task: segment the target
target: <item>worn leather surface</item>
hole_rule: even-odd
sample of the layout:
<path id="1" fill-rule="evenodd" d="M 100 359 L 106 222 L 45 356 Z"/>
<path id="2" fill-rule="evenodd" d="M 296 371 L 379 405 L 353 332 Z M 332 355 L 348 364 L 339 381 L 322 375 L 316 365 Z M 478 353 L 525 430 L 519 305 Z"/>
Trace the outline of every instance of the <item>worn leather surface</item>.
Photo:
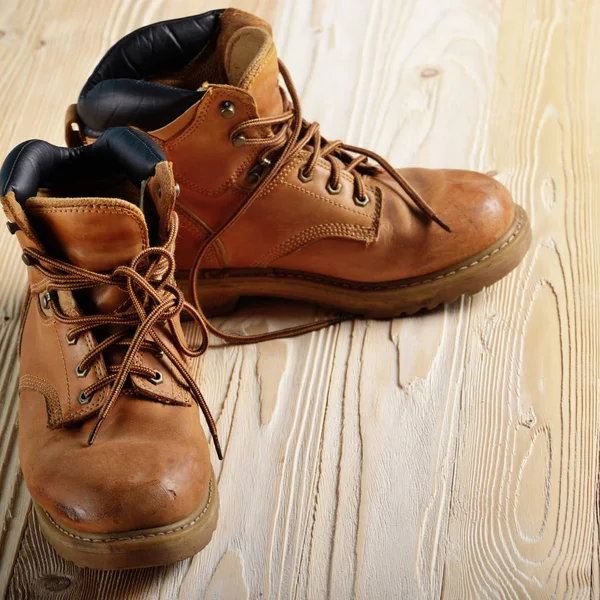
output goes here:
<path id="1" fill-rule="evenodd" d="M 308 161 L 309 151 L 302 151 L 286 164 L 260 196 L 255 198 L 233 225 L 227 228 L 204 256 L 203 268 L 280 267 L 360 282 L 390 281 L 427 274 L 454 265 L 487 248 L 505 234 L 514 219 L 514 206 L 508 190 L 490 177 L 469 171 L 452 170 L 400 169 L 401 174 L 451 229 L 451 234 L 427 219 L 387 173 L 363 176 L 370 201 L 365 207 L 355 204 L 352 174 L 342 170 L 342 190 L 338 195 L 330 193 L 326 186 L 331 174 L 331 163 L 320 158 L 311 181 L 301 182 L 297 171 Z M 223 226 L 252 193 L 253 185 L 249 175 L 256 167 L 261 148 L 253 145 L 233 146 L 230 133 L 237 124 L 256 118 L 278 116 L 285 110 L 278 82 L 279 70 L 270 26 L 259 18 L 235 9 L 223 11 L 216 49 L 229 82 L 209 81 L 203 88 L 205 96 L 169 124 L 149 132 L 174 165 L 175 177 L 181 187 L 178 208 L 182 224 L 177 253 L 178 269 L 189 270 L 209 233 Z M 225 118 L 220 107 L 224 101 L 232 102 L 236 110 L 231 118 Z M 248 130 L 249 137 L 263 137 L 270 132 Z"/>
<path id="2" fill-rule="evenodd" d="M 25 309 L 20 350 L 19 452 L 24 479 L 35 501 L 55 519 L 81 532 L 112 533 L 169 525 L 191 514 L 206 497 L 211 471 L 208 447 L 195 403 L 184 381 L 169 360 L 146 350 L 139 353 L 135 363 L 161 372 L 164 381 L 156 386 L 140 375 L 130 375 L 130 381 L 108 415 L 95 443 L 89 447 L 88 437 L 109 390 L 105 387 L 95 393 L 88 405 L 77 402 L 80 391 L 106 374 L 107 365 L 122 362 L 124 349 L 108 348 L 94 364 L 86 376 L 78 378 L 75 367 L 98 343 L 96 329 L 80 335 L 74 345 L 66 342 L 70 324 L 59 323 L 52 308 L 44 307 L 41 297 L 48 288 L 48 279 L 34 267 L 29 266 L 29 296 Z M 155 208 L 158 219 L 150 231 L 143 212 L 133 204 L 119 198 L 34 198 L 27 201 L 24 209 L 11 190 L 1 200 L 8 220 L 20 226 L 15 235 L 21 246 L 35 248 L 57 258 L 88 269 L 109 272 L 118 265 L 125 265 L 154 239 L 164 240 L 164 225 L 172 216 L 176 188 L 168 162 L 159 163 L 147 184 L 148 200 Z M 119 289 L 106 285 L 74 292 L 59 289 L 56 301 L 68 316 L 110 314 L 121 305 L 125 297 Z M 157 330 L 162 340 L 171 340 L 167 331 L 162 325 Z M 166 341 L 173 352 L 180 353 L 173 343 Z"/>
<path id="3" fill-rule="evenodd" d="M 383 198 L 379 231 L 376 243 L 361 245 L 353 243 L 342 245 L 339 240 L 321 239 L 305 245 L 293 253 L 284 255 L 270 262 L 269 266 L 309 271 L 344 279 L 363 282 L 392 281 L 431 273 L 459 263 L 484 250 L 502 237 L 513 223 L 514 205 L 510 194 L 502 184 L 485 175 L 468 171 L 452 170 L 402 169 L 401 173 L 453 230 L 449 233 L 429 222 L 400 195 L 387 177 L 380 177 L 372 181 L 372 186 L 381 190 Z"/>
<path id="4" fill-rule="evenodd" d="M 85 443 L 94 421 L 85 421 L 82 425 L 58 430 L 49 429 L 45 424 L 46 412 L 44 396 L 41 392 L 20 387 L 19 450 L 22 470 L 31 495 L 51 516 L 83 532 L 110 533 L 169 525 L 191 514 L 200 504 L 208 488 L 210 473 L 208 450 L 195 405 L 186 407 L 171 406 L 133 397 L 121 399 L 109 416 L 97 441 L 89 448 Z"/>
<path id="5" fill-rule="evenodd" d="M 331 165 L 322 159 L 318 164 L 311 182 L 301 182 L 297 172 L 307 159 L 307 153 L 302 153 L 284 167 L 266 192 L 256 199 L 240 219 L 221 236 L 220 242 L 206 258 L 203 266 L 212 268 L 275 267 L 294 269 L 356 281 L 388 281 L 417 276 L 448 267 L 478 253 L 502 237 L 511 225 L 514 215 L 514 204 L 506 188 L 488 176 L 468 171 L 448 170 L 404 169 L 399 171 L 453 230 L 449 233 L 427 220 L 387 175 L 368 177 L 366 183 L 371 202 L 362 208 L 353 201 L 353 182 L 350 174 L 343 174 L 343 190 L 337 195 L 328 194 L 326 187 Z M 204 99 L 179 118 L 190 123 L 181 129 L 175 123 L 152 134 L 174 165 L 175 176 L 182 189 L 179 201 L 182 226 L 177 253 L 178 269 L 190 269 L 198 249 L 209 233 L 225 223 L 252 191 L 247 175 L 255 164 L 260 150 L 251 146 L 233 147 L 228 134 L 236 123 L 259 116 L 252 97 L 241 90 L 215 84 L 209 88 Z M 218 105 L 227 99 L 237 105 L 234 119 L 222 119 Z M 168 128 L 177 132 L 170 137 Z"/>

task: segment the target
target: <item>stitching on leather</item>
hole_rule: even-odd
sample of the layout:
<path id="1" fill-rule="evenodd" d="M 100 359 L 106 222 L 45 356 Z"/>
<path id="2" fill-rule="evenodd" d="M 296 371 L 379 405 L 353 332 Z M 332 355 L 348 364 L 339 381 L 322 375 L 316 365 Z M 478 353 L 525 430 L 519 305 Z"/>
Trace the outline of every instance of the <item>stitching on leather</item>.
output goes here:
<path id="1" fill-rule="evenodd" d="M 354 178 L 352 174 L 345 170 L 340 170 L 340 179 L 345 181 L 353 185 L 354 183 Z M 317 162 L 317 166 L 319 166 L 323 169 L 329 171 L 331 170 L 330 162 L 323 158 L 319 158 Z M 369 187 L 367 183 L 367 187 Z M 308 152 L 307 157 L 308 159 Z"/>
<path id="2" fill-rule="evenodd" d="M 31 289 L 27 289 L 26 294 L 23 305 L 22 315 L 20 324 L 19 328 L 18 339 L 18 352 L 21 356 L 22 344 L 23 336 L 31 305 L 32 295 Z"/>
<path id="3" fill-rule="evenodd" d="M 216 242 L 219 240 L 215 240 L 206 251 L 202 261 L 202 263 L 208 265 L 208 264 L 213 264 L 218 266 L 214 268 L 225 268 L 225 260 L 222 256 L 221 250 L 217 251 L 216 248 Z M 193 253 L 197 254 L 197 250 Z"/>
<path id="4" fill-rule="evenodd" d="M 205 236 L 205 238 L 209 236 L 213 231 L 209 230 L 201 223 L 193 219 L 183 210 L 179 206 L 178 214 L 180 218 L 179 225 L 181 229 L 185 229 L 191 232 L 198 233 Z"/>
<path id="5" fill-rule="evenodd" d="M 413 287 L 437 281 L 456 274 L 456 273 L 464 271 L 481 263 L 490 258 L 511 243 L 519 234 L 523 224 L 522 213 L 519 217 L 517 227 L 512 235 L 500 246 L 488 254 L 473 262 L 458 269 L 442 275 L 419 282 L 416 282 L 402 286 L 399 289 L 407 287 Z"/>
<path id="6" fill-rule="evenodd" d="M 179 204 L 177 212 L 179 217 L 180 229 L 185 229 L 202 242 L 215 231 L 199 217 L 194 213 L 185 204 Z M 211 257 L 216 266 L 225 267 L 226 261 L 222 240 L 216 239 L 207 250 L 205 256 L 206 262 L 210 264 Z M 195 243 L 195 255 L 201 243 Z"/>
<path id="7" fill-rule="evenodd" d="M 432 278 L 426 280 L 414 282 L 410 284 L 404 284 L 399 286 L 393 285 L 392 281 L 390 285 L 371 286 L 352 283 L 345 283 L 341 281 L 330 280 L 325 277 L 314 277 L 301 273 L 285 273 L 252 275 L 252 277 L 269 278 L 285 278 L 300 279 L 322 283 L 336 287 L 366 291 L 378 291 L 392 289 L 402 289 L 427 284 L 435 281 L 440 280 L 471 268 L 484 261 L 490 258 L 514 241 L 521 231 L 523 224 L 523 218 L 521 214 L 517 222 L 517 227 L 512 235 L 500 246 L 492 251 L 488 254 L 473 262 L 448 273 Z"/>
<path id="8" fill-rule="evenodd" d="M 61 419 L 51 424 L 52 427 L 58 427 L 70 423 L 81 415 L 85 416 L 90 414 L 102 404 L 106 395 L 106 391 L 100 390 L 94 394 L 94 400 L 85 406 L 73 412 L 71 406 L 71 394 L 67 367 L 60 336 L 57 327 L 56 319 L 45 315 L 42 311 L 38 300 L 35 304 L 36 309 L 41 320 L 41 324 L 45 327 L 52 327 L 56 335 L 61 357 L 65 371 L 65 379 L 67 387 L 67 416 L 61 415 Z M 46 278 L 37 284 L 31 286 L 31 295 L 33 299 L 41 292 L 47 290 L 48 279 Z M 94 348 L 89 339 L 90 333 L 84 333 L 80 336 L 85 339 L 89 352 Z M 99 380 L 102 374 L 96 361 L 93 367 Z"/>
<path id="9" fill-rule="evenodd" d="M 92 413 L 97 408 L 102 405 L 106 395 L 106 390 L 98 390 L 94 395 L 94 400 L 85 406 L 77 410 L 71 411 L 69 412 L 68 423 L 82 415 L 86 416 Z M 91 338 L 92 334 L 88 332 L 86 333 L 82 333 L 81 335 L 85 340 L 89 351 L 91 352 L 94 347 Z M 98 360 L 95 360 L 93 366 L 98 381 L 105 374 L 101 372 Z M 71 403 L 69 394 L 69 408 Z M 67 386 L 68 384 L 68 378 L 67 380 Z"/>
<path id="10" fill-rule="evenodd" d="M 202 101 L 191 125 L 173 139 L 165 143 L 165 148 L 167 151 L 176 149 L 180 144 L 193 134 L 205 121 L 208 112 L 218 100 L 218 92 L 213 92 L 204 106 Z M 209 195 L 219 195 L 235 183 L 240 174 L 254 161 L 259 151 L 258 149 L 249 155 L 247 159 L 233 172 L 232 176 L 217 188 L 211 189 L 204 188 L 193 182 L 188 179 L 177 170 L 176 174 L 176 179 L 184 183 L 196 191 Z M 253 115 L 244 104 L 244 115 L 248 121 Z"/>
<path id="11" fill-rule="evenodd" d="M 155 159 L 159 162 L 163 162 L 165 159 L 156 153 L 155 149 L 151 147 L 141 135 L 137 131 L 130 129 L 126 129 L 126 134 L 132 135 L 146 147 Z"/>
<path id="12" fill-rule="evenodd" d="M 293 183 L 286 181 L 287 176 L 306 160 L 308 154 L 304 153 L 300 153 L 285 166 L 280 171 L 276 178 L 254 199 L 264 196 L 266 196 L 275 191 L 278 186 L 283 184 L 301 191 L 312 196 L 356 214 L 363 216 L 367 219 L 371 220 L 374 235 L 373 240 L 377 234 L 381 208 L 381 199 L 379 189 L 369 185 L 365 186 L 377 197 L 376 208 L 372 216 L 360 211 L 345 206 L 333 200 L 322 195 L 317 194 Z M 353 177 L 342 171 L 341 176 L 349 183 L 353 183 Z M 325 169 L 329 163 L 323 159 L 319 159 L 318 165 Z"/>
<path id="13" fill-rule="evenodd" d="M 132 375 L 132 378 L 136 387 L 143 391 L 153 401 L 168 405 L 175 405 L 179 406 L 183 405 L 190 406 L 193 404 L 184 396 L 178 396 L 178 392 L 175 391 L 175 387 L 180 385 L 175 376 L 169 369 L 169 375 L 171 382 L 171 395 L 174 399 L 170 399 L 167 394 L 161 394 L 154 391 L 155 385 L 148 381 L 142 376 L 136 375 Z M 138 356 L 134 361 L 137 366 L 144 366 L 144 362 L 142 357 Z"/>
<path id="14" fill-rule="evenodd" d="M 64 369 L 64 373 L 67 391 L 67 407 L 68 413 L 71 413 L 71 399 L 70 386 L 67 367 L 62 346 L 55 319 L 52 319 L 52 323 L 58 346 Z"/>
<path id="15" fill-rule="evenodd" d="M 34 375 L 23 375 L 19 381 L 19 391 L 27 389 L 40 393 L 45 398 L 49 421 L 50 426 L 56 424 L 62 421 L 63 417 L 58 394 L 52 385 L 46 380 Z"/>
<path id="16" fill-rule="evenodd" d="M 213 102 L 211 97 L 213 94 L 208 95 L 208 99 L 205 94 L 200 102 L 197 109 L 196 114 L 191 124 L 183 131 L 177 134 L 172 138 L 165 142 L 165 148 L 170 149 L 174 149 L 194 133 L 204 121 L 210 107 L 212 107 Z"/>
<path id="17" fill-rule="evenodd" d="M 255 200 L 260 197 L 266 196 L 276 189 L 287 176 L 292 171 L 306 158 L 302 155 L 298 155 L 279 171 L 278 175 L 262 190 L 260 194 L 255 197 Z"/>
<path id="18" fill-rule="evenodd" d="M 244 84 L 241 88 L 247 90 L 250 84 L 263 70 L 268 63 L 268 60 L 275 51 L 274 43 L 269 50 L 264 54 L 260 55 L 256 57 L 251 66 L 250 70 L 244 73 Z"/>
<path id="19" fill-rule="evenodd" d="M 300 186 L 287 181 L 281 181 L 282 184 L 298 190 L 306 194 L 314 197 L 336 206 L 345 210 L 361 216 L 370 220 L 373 220 L 366 212 L 353 209 L 333 200 L 322 195 L 317 194 Z"/>
<path id="20" fill-rule="evenodd" d="M 367 241 L 367 246 L 377 240 L 379 232 L 380 221 L 382 209 L 383 199 L 383 192 L 379 187 L 375 187 L 373 190 L 374 195 L 376 199 L 375 201 L 376 205 L 372 220 L 373 226 L 373 238 Z"/>
<path id="21" fill-rule="evenodd" d="M 292 253 L 312 241 L 328 237 L 349 237 L 352 239 L 358 239 L 351 234 L 370 233 L 372 227 L 351 224 L 339 223 L 329 223 L 312 226 L 291 237 L 274 247 L 261 258 L 253 264 L 254 267 L 264 267 L 278 259 Z"/>
<path id="22" fill-rule="evenodd" d="M 140 231 L 143 249 L 148 248 L 146 241 L 147 235 L 140 221 L 128 210 L 115 206 L 107 207 L 103 206 L 99 207 L 91 203 L 88 208 L 65 207 L 55 206 L 46 207 L 38 206 L 31 207 L 31 211 L 35 213 L 50 213 L 54 212 L 65 213 L 79 213 L 102 214 L 118 214 L 130 217 L 135 223 Z"/>
<path id="23" fill-rule="evenodd" d="M 100 539 L 89 538 L 76 535 L 69 532 L 60 526 L 45 509 L 44 512 L 54 526 L 64 534 L 74 539 L 94 543 L 106 543 L 118 541 L 124 541 L 146 539 L 169 535 L 190 527 L 199 521 L 206 513 L 213 499 L 213 479 L 209 479 L 209 496 L 206 504 L 200 515 L 191 521 L 171 530 L 154 534 L 146 534 L 134 536 L 128 536 Z"/>
<path id="24" fill-rule="evenodd" d="M 368 244 L 372 243 L 377 236 L 381 210 L 381 191 L 377 188 L 372 188 L 368 186 L 375 198 L 375 210 L 371 216 L 362 212 L 345 206 L 333 200 L 286 181 L 282 179 L 280 183 L 296 189 L 312 197 L 332 204 L 338 207 L 361 216 L 371 221 L 371 225 L 361 225 L 350 223 L 333 223 L 317 225 L 306 229 L 282 242 L 270 250 L 253 264 L 254 267 L 264 267 L 284 256 L 288 255 L 320 237 L 334 237 L 345 236 L 355 239 L 364 241 Z M 361 237 L 353 236 L 354 232 Z"/>
<path id="25" fill-rule="evenodd" d="M 135 387 L 139 388 L 143 391 L 148 393 L 152 399 L 157 400 L 156 395 L 149 388 L 155 386 L 149 382 L 142 376 L 132 374 L 130 377 Z M 143 360 L 140 352 L 134 357 L 133 362 L 134 365 L 139 367 L 143 366 Z"/>
<path id="26" fill-rule="evenodd" d="M 235 186 L 238 179 L 242 172 L 246 170 L 250 164 L 254 162 L 258 154 L 258 150 L 256 150 L 248 156 L 248 157 L 238 168 L 229 179 L 226 180 L 220 187 L 212 189 L 203 188 L 193 181 L 184 176 L 179 172 L 176 173 L 177 180 L 198 192 L 211 196 L 218 196 L 222 194 L 230 188 Z"/>
<path id="27" fill-rule="evenodd" d="M 33 234 L 30 229 L 30 225 L 26 217 L 24 219 L 20 219 L 21 223 L 24 226 L 20 228 L 20 233 L 24 234 L 26 238 L 34 244 L 38 246 L 39 242 Z M 2 197 L 2 206 L 6 214 L 7 218 L 12 219 L 14 223 L 19 221 L 19 220 L 7 199 L 7 195 L 12 192 L 8 192 L 5 196 Z M 15 202 L 17 202 L 15 195 Z"/>
<path id="28" fill-rule="evenodd" d="M 192 404 L 186 392 L 189 391 L 179 382 L 174 375 L 172 378 L 172 395 L 174 399 L 178 402 L 187 406 L 191 406 Z"/>

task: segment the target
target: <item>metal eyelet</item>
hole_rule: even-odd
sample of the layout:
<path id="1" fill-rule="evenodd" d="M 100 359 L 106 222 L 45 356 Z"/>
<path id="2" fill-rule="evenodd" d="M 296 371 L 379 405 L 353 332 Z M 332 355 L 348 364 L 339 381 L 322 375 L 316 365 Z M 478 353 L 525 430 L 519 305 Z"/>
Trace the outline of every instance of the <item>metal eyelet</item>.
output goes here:
<path id="1" fill-rule="evenodd" d="M 259 183 L 260 179 L 260 175 L 258 172 L 250 170 L 247 174 L 247 178 L 250 185 L 255 185 Z"/>
<path id="2" fill-rule="evenodd" d="M 247 140 L 247 139 L 244 133 L 238 133 L 231 141 L 234 147 L 241 147 L 245 145 Z"/>
<path id="3" fill-rule="evenodd" d="M 78 337 L 80 336 L 70 337 L 70 336 L 68 332 L 67 333 L 65 336 L 66 341 L 68 345 L 76 345 L 78 341 Z"/>
<path id="4" fill-rule="evenodd" d="M 38 264 L 38 260 L 35 258 L 25 253 L 22 254 L 22 259 L 26 266 L 34 266 Z"/>
<path id="5" fill-rule="evenodd" d="M 8 221 L 6 223 L 7 228 L 11 235 L 14 235 L 18 230 L 19 232 L 20 228 L 17 223 Z"/>
<path id="6" fill-rule="evenodd" d="M 159 371 L 155 371 L 155 376 L 151 378 L 147 379 L 155 385 L 160 385 L 163 381 L 163 376 L 161 372 Z"/>
<path id="7" fill-rule="evenodd" d="M 78 364 L 75 369 L 75 372 L 78 378 L 84 378 L 89 374 L 90 368 L 84 369 L 82 370 Z"/>
<path id="8" fill-rule="evenodd" d="M 162 359 L 164 356 L 164 352 L 161 348 L 154 353 L 157 358 Z"/>
<path id="9" fill-rule="evenodd" d="M 369 195 L 365 193 L 364 197 L 362 199 L 355 195 L 354 195 L 353 199 L 355 204 L 362 207 L 366 206 L 370 201 Z"/>
<path id="10" fill-rule="evenodd" d="M 266 157 L 263 157 L 260 162 L 255 165 L 248 171 L 247 176 L 250 185 L 256 185 L 263 179 L 272 163 L 270 159 Z"/>
<path id="11" fill-rule="evenodd" d="M 180 185 L 177 183 L 175 183 L 175 196 L 176 198 L 179 197 L 180 193 Z"/>
<path id="12" fill-rule="evenodd" d="M 313 180 L 314 176 L 313 172 L 309 173 L 311 174 L 306 174 L 304 166 L 303 166 L 299 168 L 298 173 L 298 178 L 301 182 L 306 183 L 307 183 Z"/>
<path id="13" fill-rule="evenodd" d="M 41 300 L 41 304 L 43 309 L 46 310 L 50 310 L 51 306 L 52 298 L 52 296 L 50 292 L 46 292 L 42 295 Z"/>
<path id="14" fill-rule="evenodd" d="M 91 396 L 86 396 L 84 392 L 85 391 L 81 391 L 78 397 L 78 402 L 80 405 L 84 405 L 89 404 L 91 400 Z"/>
<path id="15" fill-rule="evenodd" d="M 340 182 L 342 181 L 338 182 L 338 186 L 334 188 L 331 184 L 332 183 L 328 181 L 326 187 L 327 192 L 331 195 L 337 195 L 341 192 L 342 188 L 342 183 Z"/>
<path id="16" fill-rule="evenodd" d="M 230 119 L 234 116 L 235 112 L 235 104 L 230 101 L 224 101 L 220 103 L 219 108 L 222 116 L 226 119 Z"/>

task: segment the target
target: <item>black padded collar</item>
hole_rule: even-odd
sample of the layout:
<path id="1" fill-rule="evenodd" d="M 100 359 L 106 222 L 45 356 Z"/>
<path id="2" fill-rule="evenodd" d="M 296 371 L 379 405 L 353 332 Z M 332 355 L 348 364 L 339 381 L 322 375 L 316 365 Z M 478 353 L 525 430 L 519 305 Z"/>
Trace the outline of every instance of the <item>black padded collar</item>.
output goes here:
<path id="1" fill-rule="evenodd" d="M 78 101 L 77 112 L 84 125 L 84 133 L 91 137 L 97 137 L 110 127 L 131 125 L 147 131 L 157 129 L 171 122 L 202 98 L 205 92 L 184 90 L 150 82 L 127 79 L 114 79 L 100 82 Z"/>
<path id="2" fill-rule="evenodd" d="M 218 34 L 220 18 L 223 8 L 194 16 L 160 22 L 138 29 L 127 35 L 110 48 L 89 77 L 79 97 L 77 109 L 87 131 L 93 135 L 110 127 L 121 125 L 134 125 L 143 129 L 156 129 L 167 124 L 200 99 L 204 92 L 180 89 L 144 80 L 181 69 L 200 53 L 207 43 Z"/>
<path id="3" fill-rule="evenodd" d="M 12 190 L 19 204 L 24 206 L 27 199 L 36 195 L 39 188 L 58 184 L 66 178 L 74 181 L 120 174 L 127 175 L 134 183 L 139 184 L 154 174 L 156 165 L 166 159 L 160 147 L 146 135 L 138 131 L 125 127 L 109 129 L 93 144 L 71 149 L 58 147 L 41 140 L 29 140 L 18 145 L 10 152 L 0 170 L 0 190 L 2 197 Z"/>

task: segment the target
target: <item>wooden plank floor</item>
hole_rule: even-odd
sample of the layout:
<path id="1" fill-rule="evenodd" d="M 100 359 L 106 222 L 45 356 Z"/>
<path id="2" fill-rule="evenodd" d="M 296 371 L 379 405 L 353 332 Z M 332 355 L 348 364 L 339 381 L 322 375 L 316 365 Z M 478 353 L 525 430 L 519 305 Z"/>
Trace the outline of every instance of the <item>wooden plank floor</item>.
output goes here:
<path id="1" fill-rule="evenodd" d="M 273 22 L 280 53 L 295 78 L 308 118 L 320 121 L 325 135 L 370 147 L 388 156 L 395 164 L 470 168 L 493 173 L 508 186 L 533 219 L 534 243 L 522 266 L 504 281 L 481 294 L 426 315 L 390 321 L 355 321 L 299 338 L 255 346 L 214 348 L 197 364 L 197 375 L 217 422 L 226 453 L 223 463 L 214 460 L 221 496 L 220 521 L 211 545 L 195 558 L 170 567 L 124 573 L 81 570 L 57 557 L 41 536 L 17 462 L 16 340 L 25 275 L 15 241 L 1 228 L 0 311 L 0 596 L 29 599 L 128 598 L 150 599 L 327 598 L 597 598 L 600 594 L 598 543 L 598 492 L 600 343 L 600 3 L 596 0 L 239 0 L 235 5 L 257 13 Z M 1 0 L 0 7 L 0 150 L 3 156 L 21 140 L 37 136 L 61 144 L 64 111 L 107 46 L 139 25 L 220 6 L 211 0 Z M 249 305 L 225 321 L 229 329 L 255 331 L 314 314 L 313 309 L 275 303 Z"/>

